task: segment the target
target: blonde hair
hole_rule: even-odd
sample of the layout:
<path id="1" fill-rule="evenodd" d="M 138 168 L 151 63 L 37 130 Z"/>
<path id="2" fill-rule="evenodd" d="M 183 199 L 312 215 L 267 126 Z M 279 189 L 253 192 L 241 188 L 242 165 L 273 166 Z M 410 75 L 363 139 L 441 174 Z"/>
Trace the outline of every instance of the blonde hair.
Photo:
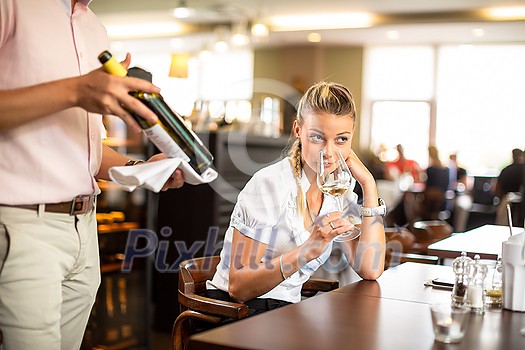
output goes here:
<path id="1" fill-rule="evenodd" d="M 297 106 L 296 122 L 300 128 L 304 123 L 304 117 L 307 115 L 313 115 L 323 113 L 331 115 L 352 118 L 355 123 L 356 115 L 356 109 L 353 96 L 349 89 L 339 83 L 329 82 L 318 82 L 309 88 L 302 97 Z M 300 139 L 297 138 L 290 148 L 288 153 L 291 163 L 298 190 L 297 202 L 299 211 L 304 214 L 306 209 L 305 204 L 306 200 L 303 194 L 301 182 L 302 170 L 302 159 Z"/>

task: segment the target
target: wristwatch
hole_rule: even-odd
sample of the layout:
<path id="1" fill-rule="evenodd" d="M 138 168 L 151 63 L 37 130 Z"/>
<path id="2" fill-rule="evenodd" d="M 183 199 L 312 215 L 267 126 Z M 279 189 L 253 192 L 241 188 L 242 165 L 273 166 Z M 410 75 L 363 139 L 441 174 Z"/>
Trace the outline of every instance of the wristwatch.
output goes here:
<path id="1" fill-rule="evenodd" d="M 361 205 L 360 212 L 361 216 L 363 217 L 384 216 L 386 215 L 386 205 L 383 199 L 382 198 L 378 198 L 378 200 L 379 206 L 375 207 L 362 207 Z"/>
<path id="2" fill-rule="evenodd" d="M 133 166 L 138 164 L 145 163 L 143 160 L 135 160 L 131 159 L 127 161 L 124 165 L 125 166 Z"/>

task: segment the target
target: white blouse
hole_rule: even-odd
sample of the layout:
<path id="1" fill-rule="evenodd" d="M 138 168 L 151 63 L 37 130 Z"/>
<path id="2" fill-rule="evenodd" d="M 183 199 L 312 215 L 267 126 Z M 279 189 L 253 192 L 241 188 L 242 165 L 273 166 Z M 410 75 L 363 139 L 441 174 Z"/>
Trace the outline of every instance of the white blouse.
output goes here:
<path id="1" fill-rule="evenodd" d="M 267 249 L 261 261 L 266 262 L 303 244 L 308 238 L 311 233 L 303 226 L 304 219 L 297 206 L 297 188 L 289 157 L 256 172 L 240 193 L 232 214 L 229 227 L 225 235 L 224 244 L 220 255 L 221 259 L 216 272 L 212 280 L 207 282 L 207 289 L 218 289 L 228 292 L 228 286 L 231 250 L 234 229 L 251 238 L 267 245 Z M 321 256 L 309 262 L 274 288 L 260 297 L 276 299 L 296 303 L 301 300 L 301 287 L 310 277 L 329 257 L 332 250 L 332 242 Z M 338 210 L 334 197 L 325 196 L 319 215 L 323 215 Z M 353 191 L 353 186 L 345 196 L 345 203 L 357 204 L 357 196 Z M 301 182 L 303 191 L 308 191 L 310 184 L 303 170 Z"/>

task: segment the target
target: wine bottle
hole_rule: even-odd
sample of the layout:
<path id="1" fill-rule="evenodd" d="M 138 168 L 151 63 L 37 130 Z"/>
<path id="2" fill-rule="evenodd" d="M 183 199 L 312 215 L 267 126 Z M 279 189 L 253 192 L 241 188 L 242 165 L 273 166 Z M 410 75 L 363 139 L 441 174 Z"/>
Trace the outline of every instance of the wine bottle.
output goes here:
<path id="1" fill-rule="evenodd" d="M 211 166 L 213 161 L 213 157 L 209 151 L 203 144 L 201 140 L 185 125 L 183 118 L 169 107 L 160 94 L 156 93 L 149 93 L 141 91 L 130 91 L 129 94 L 139 100 L 155 113 L 158 118 L 158 123 L 152 123 L 142 118 L 129 109 L 128 111 L 139 124 L 147 136 L 155 145 L 162 152 L 168 157 L 172 158 L 176 157 L 184 159 L 198 174 L 203 175 Z M 113 75 L 124 76 L 128 75 L 127 71 L 108 51 L 104 51 L 98 57 L 105 71 Z"/>

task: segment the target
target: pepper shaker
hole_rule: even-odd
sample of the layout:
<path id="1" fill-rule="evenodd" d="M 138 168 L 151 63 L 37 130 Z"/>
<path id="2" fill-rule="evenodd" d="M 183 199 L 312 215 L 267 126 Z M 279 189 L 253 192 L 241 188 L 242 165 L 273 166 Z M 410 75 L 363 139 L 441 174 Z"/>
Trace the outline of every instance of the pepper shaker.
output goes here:
<path id="1" fill-rule="evenodd" d="M 462 252 L 460 257 L 455 258 L 452 264 L 453 270 L 455 274 L 455 282 L 454 287 L 452 293 L 452 307 L 462 307 L 467 305 L 468 301 L 467 297 L 467 293 L 469 282 L 469 265 L 472 259 L 466 255 L 466 252 Z"/>

